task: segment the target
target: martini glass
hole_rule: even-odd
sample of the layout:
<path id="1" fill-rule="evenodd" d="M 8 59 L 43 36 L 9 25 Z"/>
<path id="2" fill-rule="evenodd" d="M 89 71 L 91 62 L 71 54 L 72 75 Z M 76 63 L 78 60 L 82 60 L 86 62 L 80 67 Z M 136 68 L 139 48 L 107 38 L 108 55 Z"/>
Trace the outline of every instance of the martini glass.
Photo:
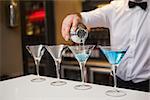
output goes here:
<path id="1" fill-rule="evenodd" d="M 117 89 L 117 85 L 116 74 L 116 68 L 121 61 L 121 60 L 125 54 L 127 49 L 121 49 L 110 46 L 99 46 L 102 51 L 108 60 L 109 62 L 112 66 L 113 67 L 111 67 L 114 80 L 114 88 L 111 90 L 106 91 L 106 95 L 110 96 L 117 97 L 125 96 L 126 94 L 126 93 L 122 91 Z"/>
<path id="2" fill-rule="evenodd" d="M 72 52 L 77 60 L 80 66 L 81 72 L 81 74 L 82 84 L 78 85 L 77 84 L 74 88 L 78 90 L 86 90 L 92 88 L 90 85 L 84 83 L 88 82 L 87 81 L 87 73 L 85 65 L 91 53 L 91 52 L 95 46 L 93 45 L 80 45 L 78 46 L 69 46 L 69 48 Z"/>
<path id="3" fill-rule="evenodd" d="M 55 86 L 59 86 L 64 85 L 67 83 L 65 81 L 61 81 L 60 78 L 60 66 L 62 59 L 62 52 L 64 48 L 65 46 L 66 48 L 66 46 L 62 44 L 60 45 L 46 46 L 45 47 L 49 53 L 50 53 L 53 58 L 55 62 L 56 67 L 57 81 L 52 82 L 51 85 Z"/>
<path id="4" fill-rule="evenodd" d="M 31 46 L 27 45 L 26 48 L 32 56 L 33 56 L 36 67 L 36 69 L 37 77 L 31 80 L 33 82 L 41 82 L 47 79 L 40 77 L 39 72 L 39 67 L 41 59 L 44 53 L 45 49 L 43 46 L 44 45 L 33 45 Z"/>

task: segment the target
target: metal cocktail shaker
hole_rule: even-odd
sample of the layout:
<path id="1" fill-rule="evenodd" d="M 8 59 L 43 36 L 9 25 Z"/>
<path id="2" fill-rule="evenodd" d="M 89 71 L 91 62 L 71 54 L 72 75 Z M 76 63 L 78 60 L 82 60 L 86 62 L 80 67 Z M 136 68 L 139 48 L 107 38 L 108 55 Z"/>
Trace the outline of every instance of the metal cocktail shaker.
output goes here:
<path id="1" fill-rule="evenodd" d="M 71 40 L 76 43 L 81 44 L 82 43 L 83 45 L 86 40 L 88 36 L 88 31 L 86 27 L 81 24 L 78 25 L 76 30 L 71 29 L 70 32 Z"/>

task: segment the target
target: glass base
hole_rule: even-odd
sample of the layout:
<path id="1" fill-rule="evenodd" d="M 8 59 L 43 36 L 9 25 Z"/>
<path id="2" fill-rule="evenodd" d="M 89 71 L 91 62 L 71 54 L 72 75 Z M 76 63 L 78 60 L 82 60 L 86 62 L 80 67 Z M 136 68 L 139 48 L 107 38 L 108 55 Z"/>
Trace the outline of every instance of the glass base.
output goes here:
<path id="1" fill-rule="evenodd" d="M 114 97 L 118 97 L 125 96 L 127 94 L 125 92 L 118 90 L 109 90 L 107 91 L 106 91 L 105 95 L 106 93 L 106 95 Z"/>
<path id="2" fill-rule="evenodd" d="M 84 84 L 80 85 L 76 85 L 74 88 L 78 90 L 87 90 L 92 88 L 92 86 Z"/>
<path id="3" fill-rule="evenodd" d="M 56 86 L 61 86 L 67 84 L 65 81 L 58 81 L 60 80 L 52 82 L 51 81 L 51 85 Z"/>
<path id="4" fill-rule="evenodd" d="M 35 78 L 30 81 L 32 82 L 42 82 L 46 80 L 45 78 L 37 77 L 39 78 Z"/>

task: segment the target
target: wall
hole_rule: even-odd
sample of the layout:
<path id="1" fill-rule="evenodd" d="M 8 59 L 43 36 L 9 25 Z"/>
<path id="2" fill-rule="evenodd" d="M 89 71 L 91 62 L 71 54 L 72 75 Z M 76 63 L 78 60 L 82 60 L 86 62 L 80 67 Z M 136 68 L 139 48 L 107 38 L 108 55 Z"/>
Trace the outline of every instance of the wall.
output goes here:
<path id="1" fill-rule="evenodd" d="M 83 0 L 55 0 L 54 4 L 55 6 L 54 5 L 55 9 L 54 7 L 55 11 L 55 23 L 56 27 L 55 25 L 57 35 L 56 33 L 56 43 L 58 44 L 63 43 L 67 44 L 66 43 L 68 44 L 70 42 L 66 42 L 62 37 L 61 32 L 61 24 L 66 15 L 71 13 L 80 12 L 82 8 L 82 6 L 81 1 Z"/>
<path id="2" fill-rule="evenodd" d="M 1 2 L 0 0 L 0 44 L 1 42 L 0 47 L 0 69 L 1 69 L 0 71 L 1 75 L 6 74 L 13 76 L 20 75 L 23 73 L 22 55 L 21 40 L 21 36 L 20 27 L 18 27 L 14 29 L 9 28 L 7 23 L 8 19 L 8 14 L 6 17 L 6 1 L 2 0 Z"/>
<path id="3" fill-rule="evenodd" d="M 9 28 L 6 23 L 7 19 L 8 21 L 8 16 L 6 16 L 5 8 L 6 2 L 5 0 L 0 1 L 0 76 L 4 74 L 7 74 L 13 76 L 19 75 L 23 74 L 23 68 L 22 53 L 21 38 L 21 34 L 20 27 L 18 27 L 14 29 Z M 65 41 L 64 40 L 61 35 L 61 25 L 62 21 L 67 14 L 75 12 L 80 12 L 81 10 L 81 0 L 55 0 L 54 4 L 55 14 L 55 19 L 56 35 L 56 42 L 57 44 L 64 43 L 69 43 Z"/>

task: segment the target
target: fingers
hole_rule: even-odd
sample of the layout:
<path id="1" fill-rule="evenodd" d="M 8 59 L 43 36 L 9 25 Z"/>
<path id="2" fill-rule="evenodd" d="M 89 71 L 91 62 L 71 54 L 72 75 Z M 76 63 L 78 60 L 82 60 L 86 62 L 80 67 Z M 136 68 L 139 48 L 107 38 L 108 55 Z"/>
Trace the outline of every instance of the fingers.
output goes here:
<path id="1" fill-rule="evenodd" d="M 65 40 L 68 41 L 70 36 L 69 35 L 70 25 L 62 25 L 62 35 Z"/>
<path id="2" fill-rule="evenodd" d="M 77 27 L 79 23 L 79 19 L 78 16 L 74 16 L 72 26 L 73 31 L 76 31 Z"/>
<path id="3" fill-rule="evenodd" d="M 68 41 L 70 36 L 69 35 L 70 29 L 72 25 L 73 21 L 73 16 L 69 15 L 63 20 L 62 26 L 62 30 L 61 31 L 63 38 L 67 41 Z"/>
<path id="4" fill-rule="evenodd" d="M 70 33 L 69 35 L 70 32 L 70 29 L 73 28 L 74 32 L 76 30 L 78 25 L 81 20 L 81 19 L 78 15 L 74 14 L 70 15 L 69 15 L 63 20 L 61 32 L 63 37 L 66 41 L 68 41 L 70 37 Z"/>

